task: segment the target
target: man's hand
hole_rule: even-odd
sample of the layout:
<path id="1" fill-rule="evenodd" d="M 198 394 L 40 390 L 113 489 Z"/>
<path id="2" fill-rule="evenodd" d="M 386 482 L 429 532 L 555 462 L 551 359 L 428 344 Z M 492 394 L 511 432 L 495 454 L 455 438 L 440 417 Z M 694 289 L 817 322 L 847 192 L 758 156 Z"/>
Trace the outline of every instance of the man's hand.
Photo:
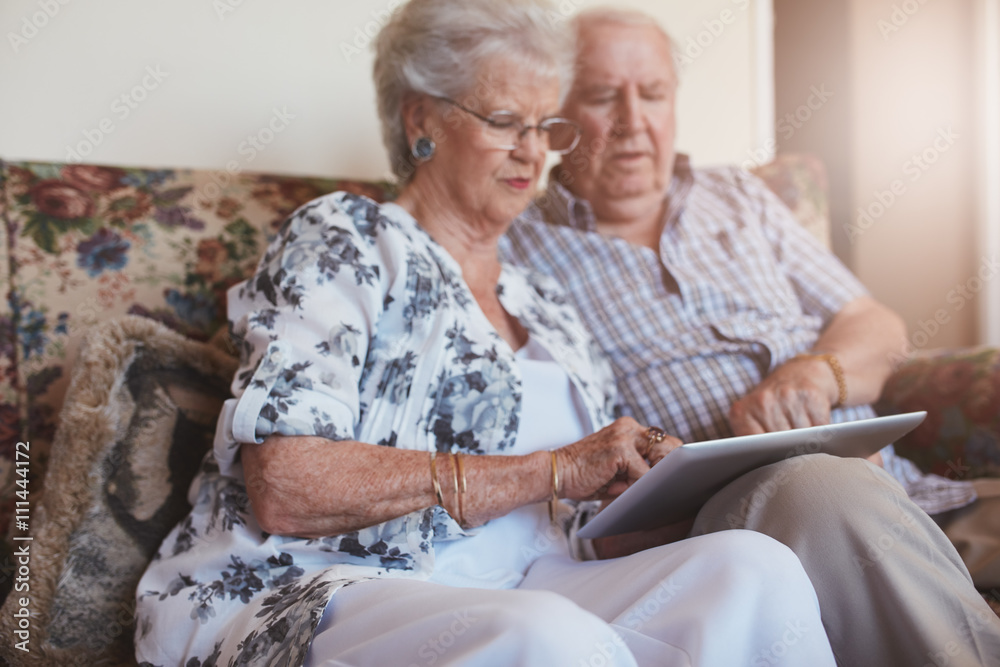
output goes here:
<path id="1" fill-rule="evenodd" d="M 835 375 L 827 362 L 820 358 L 799 357 L 791 360 L 777 369 L 750 393 L 731 407 L 729 418 L 734 435 L 747 435 L 829 424 L 831 407 L 839 397 Z M 883 464 L 881 454 L 877 452 L 867 459 L 882 468 Z"/>
<path id="2" fill-rule="evenodd" d="M 839 395 L 835 375 L 827 362 L 818 358 L 796 358 L 780 366 L 752 391 L 732 405 L 729 416 L 730 424 L 735 436 L 746 435 L 830 424 L 830 412 Z"/>
<path id="3" fill-rule="evenodd" d="M 835 315 L 814 345 L 813 349 L 835 354 L 843 371 L 846 383 L 848 405 L 863 405 L 877 400 L 887 379 L 904 356 L 903 352 L 907 349 L 906 328 L 900 317 L 868 295 L 849 302 Z M 730 424 L 736 436 L 827 424 L 830 420 L 830 409 L 840 398 L 835 373 L 825 360 L 816 358 L 795 358 L 778 367 L 751 392 L 732 405 L 729 415 Z"/>

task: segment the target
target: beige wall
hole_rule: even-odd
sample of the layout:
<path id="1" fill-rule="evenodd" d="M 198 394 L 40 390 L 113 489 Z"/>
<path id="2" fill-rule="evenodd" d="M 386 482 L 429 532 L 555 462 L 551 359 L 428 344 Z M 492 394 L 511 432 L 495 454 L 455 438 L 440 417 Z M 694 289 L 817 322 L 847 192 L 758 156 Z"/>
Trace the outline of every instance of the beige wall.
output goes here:
<path id="1" fill-rule="evenodd" d="M 10 159 L 65 160 L 73 148 L 84 160 L 102 163 L 220 168 L 234 161 L 244 170 L 382 178 L 389 173 L 379 137 L 370 78 L 371 56 L 364 42 L 397 0 L 294 0 L 282 3 L 245 0 L 100 0 L 4 0 L 0 5 L 2 103 L 0 107 L 0 156 Z M 765 141 L 758 128 L 771 126 L 769 81 L 758 82 L 759 50 L 770 54 L 769 34 L 761 40 L 754 34 L 759 16 L 766 22 L 770 0 L 718 0 L 663 3 L 655 0 L 636 0 L 622 4 L 646 9 L 666 22 L 683 46 L 691 39 L 702 43 L 686 73 L 679 114 L 680 144 L 701 162 L 734 162 Z M 595 3 L 585 0 L 557 0 L 566 14 Z M 261 150 L 254 149 L 247 137 L 259 135 Z"/>
<path id="2" fill-rule="evenodd" d="M 980 136 L 975 85 L 977 29 L 974 10 L 978 0 L 829 0 L 818 17 L 812 3 L 777 1 L 778 119 L 810 81 L 830 81 L 837 96 L 790 140 L 780 142 L 780 150 L 813 150 L 823 155 L 830 169 L 834 197 L 834 247 L 872 292 L 906 319 L 914 348 L 929 348 L 968 345 L 978 342 L 979 270 L 988 255 L 978 233 L 977 184 Z"/>
<path id="3" fill-rule="evenodd" d="M 854 110 L 854 222 L 859 228 L 871 225 L 854 239 L 854 263 L 857 274 L 878 296 L 906 316 L 915 348 L 972 344 L 976 337 L 976 297 L 962 294 L 960 286 L 974 287 L 983 254 L 976 249 L 975 171 L 976 130 L 972 87 L 974 26 L 972 0 L 915 3 L 919 11 L 903 20 L 898 13 L 893 18 L 893 1 L 852 0 L 851 6 L 854 40 L 851 62 L 855 81 Z M 888 202 L 881 217 L 862 221 L 857 210 L 862 207 L 870 214 L 879 212 L 880 198 Z M 901 194 L 887 195 L 894 183 Z"/>
<path id="4" fill-rule="evenodd" d="M 1000 257 L 1000 0 L 976 0 L 977 10 L 975 20 L 979 33 L 976 48 L 977 69 L 975 87 L 978 93 L 978 160 L 979 246 L 992 257 Z M 979 323 L 980 341 L 995 346 L 1000 346 L 1000 280 L 990 280 L 979 296 Z"/>

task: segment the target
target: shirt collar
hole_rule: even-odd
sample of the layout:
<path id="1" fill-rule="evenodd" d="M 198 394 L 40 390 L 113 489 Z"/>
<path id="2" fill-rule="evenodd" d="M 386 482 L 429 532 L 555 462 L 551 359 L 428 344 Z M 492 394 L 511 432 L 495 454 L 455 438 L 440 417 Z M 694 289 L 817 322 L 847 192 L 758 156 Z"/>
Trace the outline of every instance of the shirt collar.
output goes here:
<path id="1" fill-rule="evenodd" d="M 558 179 L 560 171 L 558 165 L 551 170 L 546 192 L 534 202 L 539 208 L 548 222 L 566 226 L 585 231 L 597 232 L 597 222 L 589 202 L 574 195 Z M 665 215 L 667 225 L 672 224 L 680 214 L 684 207 L 693 183 L 693 174 L 688 155 L 680 153 L 676 153 L 673 175 L 665 196 L 667 200 Z"/>

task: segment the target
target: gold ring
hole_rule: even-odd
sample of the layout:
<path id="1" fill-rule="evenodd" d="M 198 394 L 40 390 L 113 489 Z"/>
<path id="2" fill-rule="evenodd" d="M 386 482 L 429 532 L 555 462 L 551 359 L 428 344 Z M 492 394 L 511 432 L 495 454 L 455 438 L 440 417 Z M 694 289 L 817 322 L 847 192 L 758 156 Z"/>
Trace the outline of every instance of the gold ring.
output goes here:
<path id="1" fill-rule="evenodd" d="M 653 446 L 660 443 L 667 437 L 667 433 L 662 428 L 651 426 L 646 429 L 646 436 L 648 445 L 643 456 L 648 456 Z"/>
<path id="2" fill-rule="evenodd" d="M 646 431 L 646 436 L 650 446 L 660 443 L 667 437 L 667 433 L 661 428 L 653 426 L 649 426 Z"/>

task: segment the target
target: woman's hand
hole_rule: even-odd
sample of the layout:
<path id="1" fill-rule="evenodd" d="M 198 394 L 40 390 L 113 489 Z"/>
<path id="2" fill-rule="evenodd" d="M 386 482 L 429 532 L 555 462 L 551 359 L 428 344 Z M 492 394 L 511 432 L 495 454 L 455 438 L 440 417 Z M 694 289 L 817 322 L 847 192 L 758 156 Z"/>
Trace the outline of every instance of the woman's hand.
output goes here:
<path id="1" fill-rule="evenodd" d="M 651 437 L 651 430 L 629 417 L 623 417 L 601 430 L 579 441 L 556 450 L 560 476 L 561 496 L 571 500 L 615 498 L 673 449 L 682 443 L 672 436 Z"/>

